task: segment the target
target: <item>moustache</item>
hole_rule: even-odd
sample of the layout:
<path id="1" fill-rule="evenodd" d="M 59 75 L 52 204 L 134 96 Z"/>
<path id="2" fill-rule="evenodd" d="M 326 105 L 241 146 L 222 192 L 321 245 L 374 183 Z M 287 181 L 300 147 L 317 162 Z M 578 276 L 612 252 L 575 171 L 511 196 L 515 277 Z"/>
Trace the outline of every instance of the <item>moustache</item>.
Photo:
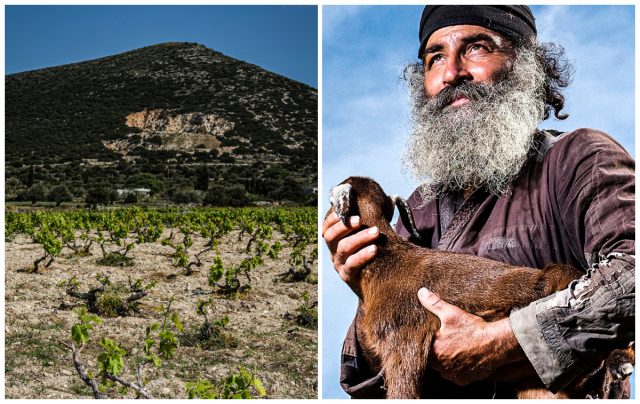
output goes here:
<path id="1" fill-rule="evenodd" d="M 440 112 L 457 99 L 463 96 L 467 98 L 471 101 L 477 101 L 488 96 L 490 93 L 490 84 L 469 82 L 467 81 L 454 86 L 446 87 L 436 95 L 431 97 L 427 100 L 427 104 L 432 111 L 436 112 Z"/>

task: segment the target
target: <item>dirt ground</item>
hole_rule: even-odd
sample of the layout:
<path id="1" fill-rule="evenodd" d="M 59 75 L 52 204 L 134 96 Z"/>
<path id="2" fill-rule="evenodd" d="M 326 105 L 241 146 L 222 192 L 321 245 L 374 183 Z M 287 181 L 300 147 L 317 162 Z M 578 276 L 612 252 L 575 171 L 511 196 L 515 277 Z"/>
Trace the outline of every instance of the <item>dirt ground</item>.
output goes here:
<path id="1" fill-rule="evenodd" d="M 161 368 L 145 367 L 144 377 L 148 380 L 147 389 L 156 398 L 186 398 L 185 383 L 200 380 L 219 381 L 240 366 L 253 371 L 265 386 L 268 398 L 317 398 L 317 330 L 300 327 L 288 318 L 302 302 L 301 294 L 305 291 L 309 294 L 311 303 L 317 301 L 317 285 L 303 282 L 283 283 L 278 275 L 288 270 L 289 250 L 285 247 L 277 260 L 265 258 L 265 265 L 252 270 L 252 289 L 237 300 L 199 294 L 211 290 L 207 282 L 208 267 L 213 264 L 214 252 L 207 252 L 204 266 L 190 276 L 185 276 L 180 269 L 172 265 L 171 248 L 157 243 L 138 245 L 128 254 L 136 261 L 133 267 L 107 267 L 95 263 L 102 256 L 97 246 L 92 247 L 91 256 L 77 257 L 66 251 L 46 270 L 36 274 L 25 272 L 42 253 L 42 248 L 27 237 L 19 236 L 5 244 L 5 322 L 5 392 L 7 399 L 48 398 L 92 398 L 91 390 L 80 379 L 74 369 L 70 350 L 61 343 L 71 341 L 71 328 L 78 316 L 65 306 L 79 301 L 68 296 L 60 283 L 74 276 L 80 283 L 81 292 L 97 286 L 96 274 L 106 274 L 113 283 L 127 284 L 127 279 L 141 278 L 145 284 L 153 280 L 158 283 L 141 302 L 141 312 L 131 317 L 103 318 L 103 323 L 95 327 L 91 340 L 80 356 L 91 371 L 96 372 L 96 359 L 101 349 L 97 343 L 103 337 L 113 338 L 128 353 L 125 357 L 126 368 L 123 378 L 134 380 L 134 358 L 141 356 L 146 326 L 161 322 L 161 315 L 153 308 L 175 296 L 172 308 L 177 311 L 186 331 L 194 332 L 204 321 L 196 312 L 196 301 L 212 297 L 215 301 L 210 307 L 210 320 L 216 320 L 226 316 L 230 319 L 225 331 L 237 340 L 237 346 L 205 351 L 197 347 L 179 346 L 175 359 L 166 361 Z M 243 242 L 238 242 L 238 232 L 233 232 L 222 240 L 220 252 L 225 265 L 237 264 L 245 255 Z M 196 240 L 192 252 L 203 246 L 203 240 Z"/>

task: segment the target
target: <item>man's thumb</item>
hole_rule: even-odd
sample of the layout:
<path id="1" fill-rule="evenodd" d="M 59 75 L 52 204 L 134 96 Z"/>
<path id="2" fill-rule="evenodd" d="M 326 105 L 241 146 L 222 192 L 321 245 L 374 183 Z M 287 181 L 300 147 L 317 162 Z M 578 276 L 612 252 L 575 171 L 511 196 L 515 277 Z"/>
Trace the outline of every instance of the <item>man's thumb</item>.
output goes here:
<path id="1" fill-rule="evenodd" d="M 421 304 L 428 310 L 435 315 L 440 318 L 441 322 L 443 320 L 451 314 L 451 309 L 456 307 L 449 304 L 443 300 L 436 294 L 423 287 L 418 292 L 418 297 Z"/>

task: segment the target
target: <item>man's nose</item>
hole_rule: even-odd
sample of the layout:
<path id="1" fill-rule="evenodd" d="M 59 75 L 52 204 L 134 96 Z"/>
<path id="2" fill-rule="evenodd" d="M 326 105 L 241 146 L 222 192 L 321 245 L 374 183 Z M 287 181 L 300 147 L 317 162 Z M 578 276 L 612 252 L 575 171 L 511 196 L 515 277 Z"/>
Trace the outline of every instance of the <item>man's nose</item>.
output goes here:
<path id="1" fill-rule="evenodd" d="M 464 81 L 468 81 L 473 79 L 471 74 L 466 68 L 464 61 L 460 57 L 455 57 L 447 60 L 444 70 L 443 75 L 443 84 L 445 85 L 454 86 L 459 84 Z"/>

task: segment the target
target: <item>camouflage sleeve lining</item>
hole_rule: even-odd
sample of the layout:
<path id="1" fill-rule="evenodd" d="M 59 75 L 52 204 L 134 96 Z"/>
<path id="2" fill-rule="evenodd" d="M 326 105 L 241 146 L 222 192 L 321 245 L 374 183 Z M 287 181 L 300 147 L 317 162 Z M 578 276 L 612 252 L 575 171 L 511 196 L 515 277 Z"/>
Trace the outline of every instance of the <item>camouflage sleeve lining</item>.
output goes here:
<path id="1" fill-rule="evenodd" d="M 605 354 L 613 349 L 626 347 L 634 339 L 635 313 L 635 256 L 619 253 L 613 253 L 593 265 L 586 275 L 571 283 L 568 288 L 531 304 L 524 308 L 513 312 L 510 317 L 510 324 L 519 343 L 541 379 L 550 390 L 556 392 L 564 387 L 583 371 L 601 360 Z"/>

